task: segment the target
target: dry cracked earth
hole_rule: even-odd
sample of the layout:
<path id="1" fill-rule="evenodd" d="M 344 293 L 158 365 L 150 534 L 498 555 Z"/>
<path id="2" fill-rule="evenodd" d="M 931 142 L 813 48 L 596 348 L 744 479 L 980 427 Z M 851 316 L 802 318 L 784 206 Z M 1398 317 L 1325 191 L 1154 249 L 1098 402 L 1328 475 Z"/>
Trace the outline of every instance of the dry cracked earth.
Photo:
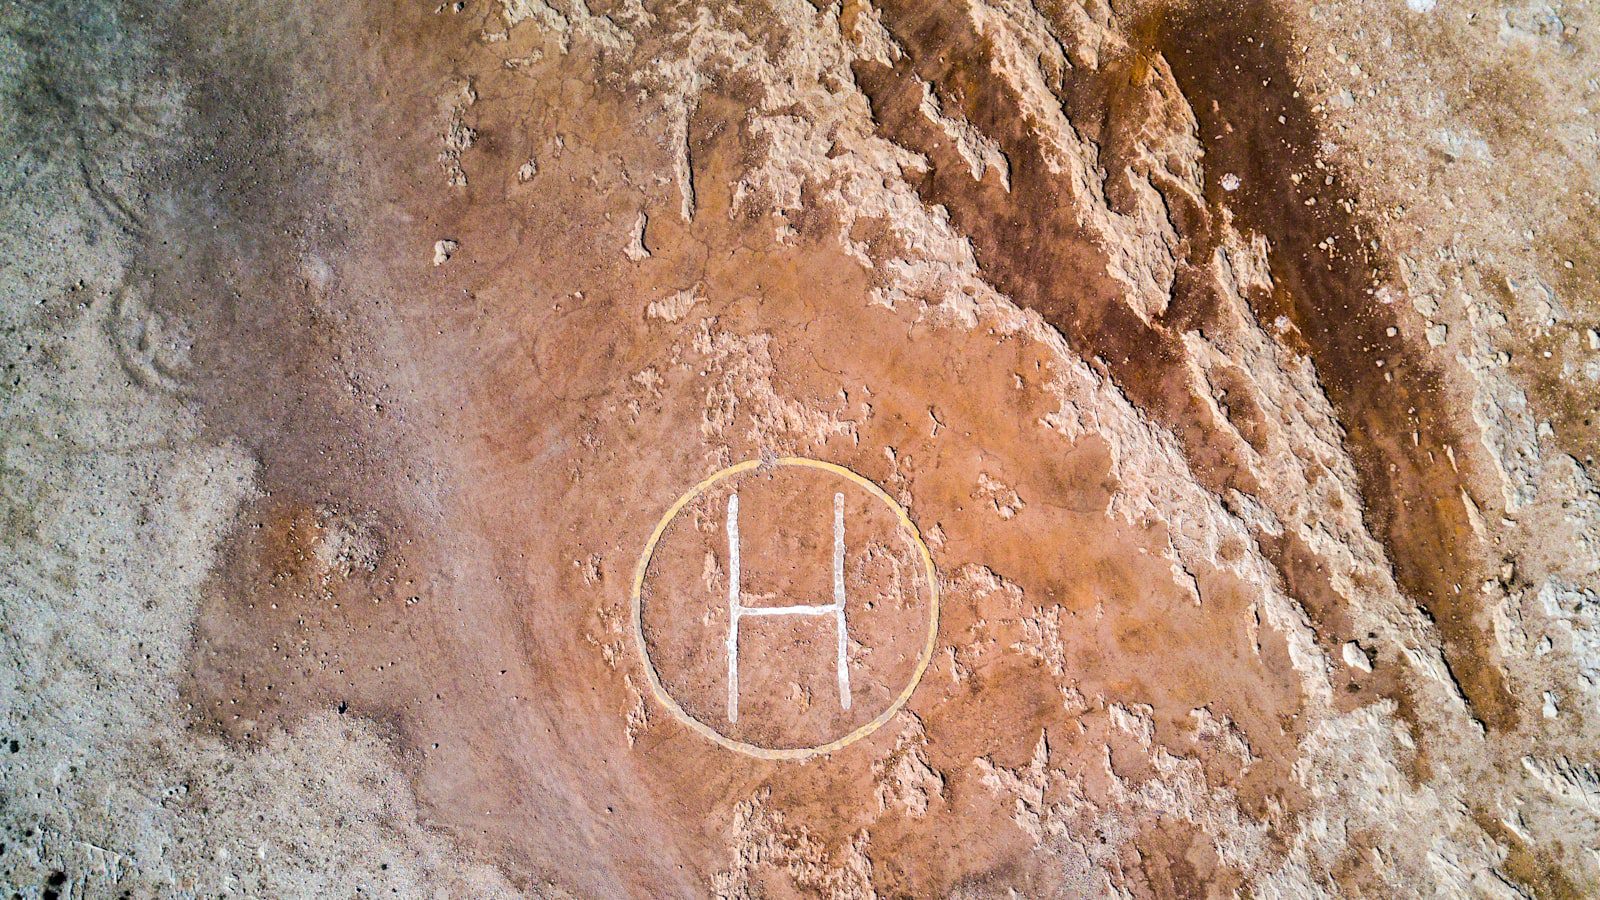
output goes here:
<path id="1" fill-rule="evenodd" d="M 211 0 L 6 0 L 0 27 L 0 886 L 21 897 L 1575 897 L 1600 895 L 1600 13 L 1575 0 L 461 0 Z"/>

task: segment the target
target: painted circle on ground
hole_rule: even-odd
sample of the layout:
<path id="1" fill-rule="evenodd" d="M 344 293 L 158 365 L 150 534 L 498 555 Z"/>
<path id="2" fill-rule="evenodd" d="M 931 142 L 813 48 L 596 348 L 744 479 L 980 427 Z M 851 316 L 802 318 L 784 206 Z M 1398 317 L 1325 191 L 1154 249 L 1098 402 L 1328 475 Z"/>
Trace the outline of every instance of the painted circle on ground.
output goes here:
<path id="1" fill-rule="evenodd" d="M 937 575 L 930 551 L 906 510 L 876 484 L 845 466 L 804 457 L 785 457 L 774 460 L 747 460 L 716 472 L 680 496 L 658 521 L 638 560 L 632 587 L 632 621 L 637 646 L 654 699 L 684 725 L 727 749 L 763 759 L 794 760 L 830 753 L 868 736 L 887 722 L 909 701 L 932 658 L 938 629 L 939 603 Z"/>

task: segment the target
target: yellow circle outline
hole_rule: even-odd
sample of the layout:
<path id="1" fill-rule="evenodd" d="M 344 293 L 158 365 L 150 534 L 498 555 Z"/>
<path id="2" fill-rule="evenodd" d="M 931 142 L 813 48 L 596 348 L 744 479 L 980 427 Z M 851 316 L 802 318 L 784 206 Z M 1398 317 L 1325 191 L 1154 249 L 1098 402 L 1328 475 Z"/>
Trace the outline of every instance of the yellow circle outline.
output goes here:
<path id="1" fill-rule="evenodd" d="M 931 553 L 906 510 L 874 483 L 847 467 L 806 457 L 782 457 L 768 464 L 759 459 L 747 460 L 721 470 L 703 480 L 677 499 L 656 525 L 638 561 L 632 588 L 632 613 L 635 637 L 653 695 L 677 719 L 692 730 L 726 748 L 758 758 L 773 760 L 797 760 L 834 752 L 876 731 L 902 708 L 917 687 L 931 660 L 936 644 L 939 613 L 938 581 Z M 901 527 L 909 533 L 921 557 L 929 587 L 929 615 L 928 636 L 912 676 L 898 697 L 877 717 L 838 739 L 818 746 L 794 748 L 767 748 L 729 738 L 687 713 L 667 692 L 649 655 L 642 624 L 642 591 L 647 570 L 658 542 L 671 522 L 685 506 L 718 481 L 764 465 L 805 467 L 833 473 L 861 487 L 884 503 L 895 515 Z"/>

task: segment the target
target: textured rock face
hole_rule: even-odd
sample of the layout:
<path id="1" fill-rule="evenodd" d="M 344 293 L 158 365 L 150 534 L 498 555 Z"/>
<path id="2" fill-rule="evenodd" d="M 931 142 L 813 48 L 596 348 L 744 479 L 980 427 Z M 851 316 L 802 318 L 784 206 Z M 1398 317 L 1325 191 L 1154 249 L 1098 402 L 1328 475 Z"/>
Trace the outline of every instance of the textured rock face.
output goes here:
<path id="1" fill-rule="evenodd" d="M 746 4 L 517 0 L 300 6 L 273 1 L 173 3 L 10 8 L 0 14 L 4 354 L 0 595 L 7 689 L 0 693 L 0 882 L 41 896 L 398 894 L 451 896 L 1584 896 L 1600 892 L 1600 492 L 1593 480 L 1600 386 L 1595 21 L 1583 6 L 850 0 Z"/>

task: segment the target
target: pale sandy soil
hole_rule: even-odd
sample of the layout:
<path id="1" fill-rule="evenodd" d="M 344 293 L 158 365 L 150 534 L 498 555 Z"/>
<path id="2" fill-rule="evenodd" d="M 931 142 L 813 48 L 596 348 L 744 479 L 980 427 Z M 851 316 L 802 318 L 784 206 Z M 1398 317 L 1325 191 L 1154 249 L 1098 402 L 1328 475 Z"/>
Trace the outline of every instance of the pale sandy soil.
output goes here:
<path id="1" fill-rule="evenodd" d="M 37 2 L 0 5 L 0 678 L 0 883 L 20 897 L 215 896 L 1369 896 L 1573 897 L 1600 894 L 1600 274 L 1600 23 L 1584 3 L 781 0 L 753 3 L 527 0 L 329 4 Z M 844 642 L 829 611 L 741 620 L 736 721 L 727 660 L 735 493 L 742 602 L 753 608 L 847 600 Z M 703 479 L 747 459 L 765 462 L 686 497 Z M 824 460 L 840 470 L 777 466 L 780 457 Z"/>

